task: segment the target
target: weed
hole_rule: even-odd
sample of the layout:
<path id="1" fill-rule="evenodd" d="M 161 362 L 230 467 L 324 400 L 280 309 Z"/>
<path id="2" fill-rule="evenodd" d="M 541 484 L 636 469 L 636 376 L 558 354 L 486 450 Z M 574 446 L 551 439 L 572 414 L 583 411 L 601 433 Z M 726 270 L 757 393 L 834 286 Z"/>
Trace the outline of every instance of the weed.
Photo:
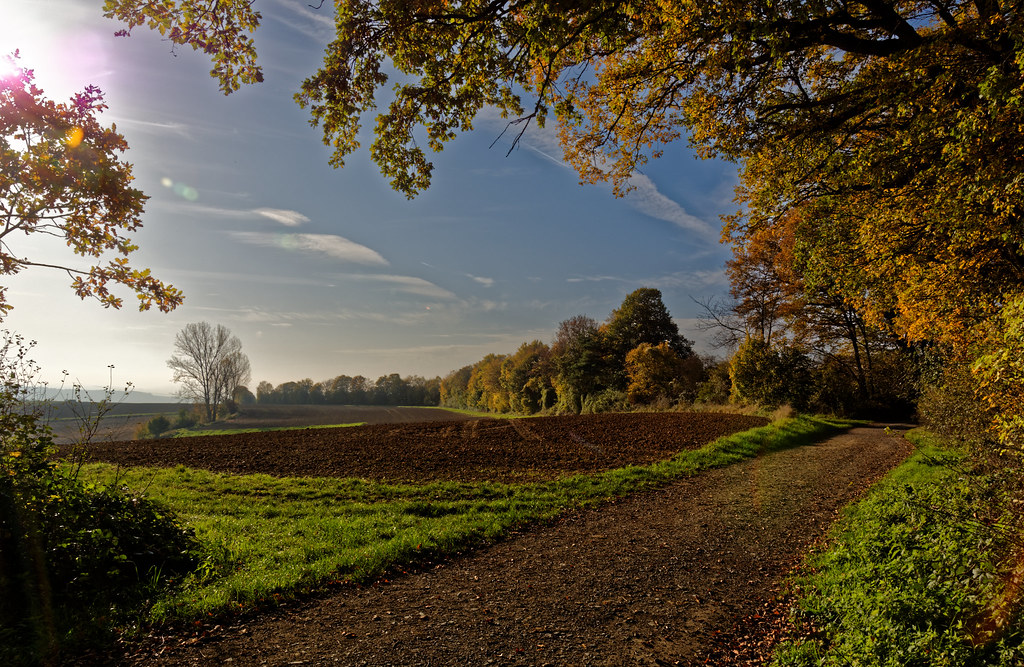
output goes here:
<path id="1" fill-rule="evenodd" d="M 812 573 L 801 584 L 806 593 L 800 604 L 799 620 L 822 631 L 822 639 L 793 642 L 777 650 L 774 665 L 882 665 L 886 666 L 939 665 L 1009 665 L 1024 662 L 1024 631 L 1015 618 L 1019 601 L 1011 593 L 1019 576 L 1013 555 L 1020 548 L 1003 524 L 1009 505 L 1001 501 L 1001 482 L 991 475 L 971 468 L 961 453 L 939 447 L 936 440 L 919 431 L 910 435 L 919 445 L 916 453 L 871 490 L 864 500 L 850 507 L 831 535 L 828 548 L 810 559 L 807 569 Z"/>

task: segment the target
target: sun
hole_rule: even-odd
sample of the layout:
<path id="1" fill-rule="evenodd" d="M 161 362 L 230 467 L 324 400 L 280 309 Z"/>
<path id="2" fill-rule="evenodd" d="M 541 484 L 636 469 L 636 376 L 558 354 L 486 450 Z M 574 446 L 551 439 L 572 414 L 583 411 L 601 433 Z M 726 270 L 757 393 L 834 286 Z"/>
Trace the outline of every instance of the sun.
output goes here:
<path id="1" fill-rule="evenodd" d="M 37 84 L 52 98 L 65 98 L 79 91 L 88 83 L 103 83 L 98 81 L 108 69 L 105 42 L 112 30 L 104 34 L 104 27 L 98 27 L 99 13 L 95 6 L 89 7 L 96 15 L 85 14 L 78 0 L 58 0 L 52 3 L 41 3 L 36 0 L 5 0 L 4 20 L 0 22 L 0 77 L 14 76 L 20 68 L 34 70 Z M 20 54 L 16 62 L 11 60 L 15 52 Z"/>
<path id="2" fill-rule="evenodd" d="M 12 55 L 11 54 L 0 56 L 0 81 L 18 76 L 21 70 L 21 68 L 16 64 Z"/>

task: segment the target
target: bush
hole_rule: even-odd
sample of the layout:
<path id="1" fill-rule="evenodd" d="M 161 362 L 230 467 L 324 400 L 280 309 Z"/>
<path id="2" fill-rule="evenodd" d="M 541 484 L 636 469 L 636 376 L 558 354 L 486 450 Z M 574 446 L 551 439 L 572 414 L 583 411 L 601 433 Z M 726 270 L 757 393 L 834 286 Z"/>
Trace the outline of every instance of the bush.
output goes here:
<path id="1" fill-rule="evenodd" d="M 101 641 L 116 623 L 139 613 L 155 595 L 197 565 L 199 545 L 192 534 L 178 525 L 174 515 L 149 501 L 127 495 L 123 490 L 90 488 L 74 477 L 74 468 L 56 464 L 50 430 L 22 399 L 26 394 L 8 357 L 10 344 L 0 353 L 0 373 L 4 379 L 0 392 L 0 665 L 53 663 L 64 653 Z"/>
<path id="2" fill-rule="evenodd" d="M 965 362 L 948 358 L 941 361 L 925 380 L 918 403 L 918 413 L 921 424 L 930 430 L 956 442 L 969 446 L 976 452 L 981 452 L 994 446 L 995 438 L 990 429 L 994 416 L 979 398 L 978 380 Z"/>
<path id="3" fill-rule="evenodd" d="M 134 433 L 134 438 L 138 440 L 153 438 L 157 438 L 161 435 L 172 429 L 172 424 L 168 418 L 162 415 L 158 415 L 147 422 L 143 424 L 139 424 Z"/>
<path id="4" fill-rule="evenodd" d="M 179 409 L 178 415 L 171 427 L 175 429 L 190 428 L 196 425 L 199 421 L 197 413 L 199 409 L 197 406 L 190 409 L 183 407 Z"/>
<path id="5" fill-rule="evenodd" d="M 586 396 L 582 401 L 581 414 L 594 414 L 606 412 L 621 411 L 628 409 L 628 404 L 627 395 L 623 392 L 611 389 L 607 389 L 600 392 Z"/>
<path id="6" fill-rule="evenodd" d="M 150 420 L 146 425 L 146 429 L 151 436 L 156 437 L 169 430 L 171 426 L 170 422 L 164 415 L 158 415 Z"/>
<path id="7" fill-rule="evenodd" d="M 52 657 L 55 653 L 97 641 L 118 620 L 137 612 L 157 593 L 197 564 L 198 544 L 190 532 L 179 527 L 173 514 L 144 499 L 129 496 L 123 490 L 90 488 L 60 470 L 51 459 L 50 434 L 25 416 L 15 432 L 5 423 L 0 468 L 0 601 L 0 625 L 6 640 L 0 643 L 0 662 L 33 664 Z"/>
<path id="8" fill-rule="evenodd" d="M 731 382 L 729 373 L 730 367 L 728 362 L 720 362 L 709 367 L 707 379 L 698 385 L 694 403 L 723 405 L 729 402 L 731 388 Z"/>
<path id="9" fill-rule="evenodd" d="M 813 380 L 811 375 L 809 358 L 799 348 L 789 345 L 773 347 L 760 339 L 748 338 L 739 347 L 730 361 L 730 375 L 732 383 L 732 400 L 739 402 L 744 401 L 756 403 L 766 407 L 775 407 L 788 403 L 798 410 L 804 410 L 808 407 Z"/>

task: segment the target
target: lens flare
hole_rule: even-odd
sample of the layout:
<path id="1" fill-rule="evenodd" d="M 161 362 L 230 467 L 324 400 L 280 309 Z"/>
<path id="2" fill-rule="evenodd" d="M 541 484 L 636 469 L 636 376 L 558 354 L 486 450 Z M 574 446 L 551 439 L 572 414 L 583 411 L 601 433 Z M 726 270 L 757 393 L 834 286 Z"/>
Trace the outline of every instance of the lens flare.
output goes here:
<path id="1" fill-rule="evenodd" d="M 1022 588 L 1024 581 L 1024 552 L 1018 547 L 1015 551 L 1013 569 L 1005 576 L 1003 590 L 989 605 L 982 614 L 973 620 L 970 638 L 972 643 L 975 647 L 993 643 L 1009 628 L 1014 612 L 1020 608 Z"/>
<path id="2" fill-rule="evenodd" d="M 12 79 L 20 75 L 21 69 L 17 66 L 12 58 L 7 56 L 0 57 L 0 80 Z"/>
<path id="3" fill-rule="evenodd" d="M 84 131 L 79 127 L 74 127 L 66 133 L 66 143 L 71 148 L 76 148 L 80 145 L 84 138 Z"/>
<path id="4" fill-rule="evenodd" d="M 165 176 L 161 178 L 160 182 L 163 187 L 171 189 L 176 195 L 188 201 L 195 201 L 199 198 L 199 193 L 194 187 L 178 182 L 173 181 L 171 178 Z"/>

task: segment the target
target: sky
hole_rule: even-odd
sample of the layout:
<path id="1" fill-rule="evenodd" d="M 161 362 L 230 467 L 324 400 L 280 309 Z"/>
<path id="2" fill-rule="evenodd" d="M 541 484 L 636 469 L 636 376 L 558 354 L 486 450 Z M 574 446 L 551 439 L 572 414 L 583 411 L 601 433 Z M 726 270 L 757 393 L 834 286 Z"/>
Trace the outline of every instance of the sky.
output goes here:
<path id="1" fill-rule="evenodd" d="M 392 189 L 364 150 L 348 158 L 344 169 L 331 168 L 321 134 L 291 97 L 315 70 L 333 31 L 330 3 L 315 11 L 306 0 L 255 0 L 264 20 L 254 39 L 266 80 L 224 97 L 203 54 L 172 46 L 157 34 L 139 27 L 128 38 L 113 35 L 122 26 L 102 17 L 100 0 L 0 0 L 0 55 L 20 50 L 22 66 L 35 70 L 36 82 L 51 100 L 64 101 L 90 83 L 102 88 L 109 108 L 100 118 L 126 136 L 136 185 L 149 196 L 132 262 L 185 292 L 185 302 L 172 313 L 137 312 L 132 293 L 119 289 L 127 305 L 119 312 L 73 295 L 67 273 L 38 268 L 3 278 L 13 310 L 0 325 L 37 342 L 32 355 L 52 386 L 63 374 L 89 388 L 131 382 L 137 394 L 173 395 L 177 389 L 167 366 L 177 332 L 190 322 L 221 323 L 239 337 L 252 365 L 252 384 L 363 375 L 373 380 L 384 374 L 443 376 L 490 353 L 513 353 L 521 343 L 537 339 L 550 343 L 560 321 L 582 313 L 602 322 L 629 292 L 641 287 L 657 287 L 681 331 L 700 352 L 714 352 L 695 325 L 700 309 L 693 300 L 727 293 L 724 263 L 730 253 L 718 242 L 722 215 L 734 212 L 735 165 L 697 159 L 682 140 L 634 176 L 635 191 L 617 199 L 606 185 L 580 185 L 576 173 L 564 163 L 552 130 L 531 127 L 519 148 L 507 155 L 510 139 L 498 114 L 485 111 L 467 132 L 431 158 L 435 165 L 432 188 L 411 201 Z M 76 262 L 63 243 L 28 237 L 12 241 L 13 249 L 38 261 Z"/>

